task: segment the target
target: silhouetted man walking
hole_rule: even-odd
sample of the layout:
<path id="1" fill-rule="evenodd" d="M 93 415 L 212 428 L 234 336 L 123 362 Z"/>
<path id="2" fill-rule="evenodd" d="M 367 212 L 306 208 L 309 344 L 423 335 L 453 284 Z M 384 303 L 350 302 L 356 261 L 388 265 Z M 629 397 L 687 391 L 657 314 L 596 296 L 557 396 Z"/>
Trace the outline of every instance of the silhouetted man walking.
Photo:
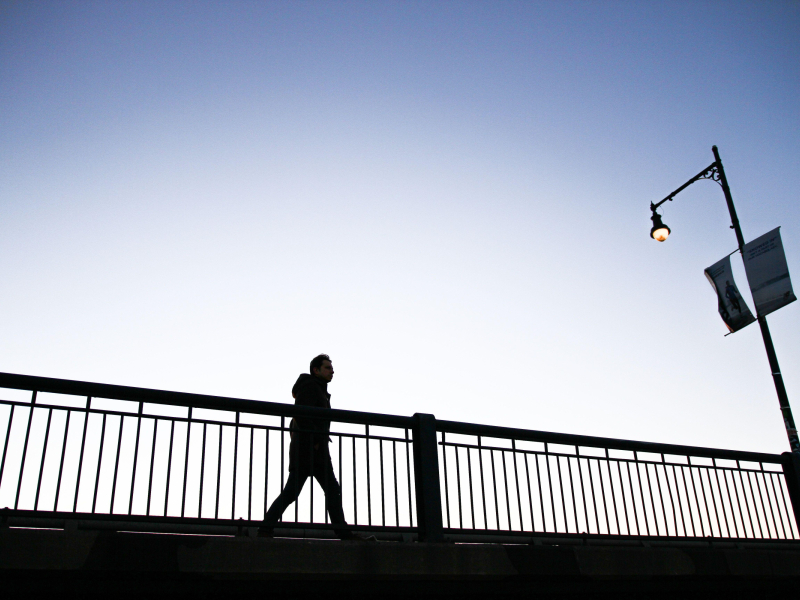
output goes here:
<path id="1" fill-rule="evenodd" d="M 265 516 L 264 525 L 259 530 L 259 536 L 271 537 L 275 524 L 289 505 L 296 501 L 308 477 L 312 475 L 318 481 L 325 493 L 326 508 L 333 525 L 346 525 L 342 507 L 341 488 L 335 476 L 328 447 L 329 441 L 330 419 L 294 418 L 291 427 L 289 477 L 281 493 L 271 505 Z M 301 374 L 292 389 L 296 405 L 324 408 L 330 408 L 330 395 L 327 391 L 327 386 L 332 379 L 334 372 L 329 355 L 321 354 L 313 359 L 310 364 L 310 374 Z M 345 528 L 336 528 L 335 532 L 342 539 L 367 539 L 363 536 L 356 534 Z"/>

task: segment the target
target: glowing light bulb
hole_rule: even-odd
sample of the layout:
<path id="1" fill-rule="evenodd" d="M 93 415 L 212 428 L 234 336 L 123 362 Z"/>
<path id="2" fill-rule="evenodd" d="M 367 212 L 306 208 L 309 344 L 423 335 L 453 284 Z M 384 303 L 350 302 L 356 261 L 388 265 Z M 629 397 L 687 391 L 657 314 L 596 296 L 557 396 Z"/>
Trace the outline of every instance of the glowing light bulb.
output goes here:
<path id="1" fill-rule="evenodd" d="M 668 227 L 662 227 L 657 229 L 651 233 L 651 237 L 656 240 L 660 242 L 664 241 L 669 237 L 670 231 Z"/>

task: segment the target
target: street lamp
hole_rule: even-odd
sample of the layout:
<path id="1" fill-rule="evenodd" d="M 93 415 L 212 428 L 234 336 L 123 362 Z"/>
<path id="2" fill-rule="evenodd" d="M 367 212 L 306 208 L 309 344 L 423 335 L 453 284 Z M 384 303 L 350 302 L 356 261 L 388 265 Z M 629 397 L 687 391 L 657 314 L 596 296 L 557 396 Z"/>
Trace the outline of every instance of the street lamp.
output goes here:
<path id="1" fill-rule="evenodd" d="M 659 202 L 650 204 L 653 226 L 650 234 L 653 239 L 662 242 L 667 239 L 671 231 L 663 222 L 656 209 L 666 202 L 673 200 L 674 196 L 693 183 L 702 179 L 708 179 L 719 183 L 723 191 L 731 218 L 731 227 L 735 232 L 740 253 L 743 255 L 745 243 L 721 160 L 716 146 L 712 146 L 712 150 L 715 160 L 711 165 L 696 175 Z M 757 320 L 760 327 L 784 422 L 792 451 L 800 454 L 800 442 L 777 359 L 771 336 L 765 316 L 760 314 L 756 305 Z"/>
<path id="2" fill-rule="evenodd" d="M 666 240 L 671 232 L 670 228 L 663 223 L 660 215 L 654 211 L 651 217 L 653 224 L 650 234 L 652 238 L 660 242 L 666 241 Z"/>

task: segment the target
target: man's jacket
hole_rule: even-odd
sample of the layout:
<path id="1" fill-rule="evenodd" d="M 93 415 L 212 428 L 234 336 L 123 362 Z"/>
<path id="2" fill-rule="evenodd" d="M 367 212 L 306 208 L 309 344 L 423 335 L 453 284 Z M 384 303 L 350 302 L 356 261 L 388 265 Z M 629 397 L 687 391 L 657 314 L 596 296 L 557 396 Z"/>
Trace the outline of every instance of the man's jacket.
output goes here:
<path id="1" fill-rule="evenodd" d="M 293 429 L 290 453 L 290 469 L 300 460 L 304 465 L 312 460 L 312 454 L 323 453 L 327 454 L 327 445 L 329 441 L 330 420 L 304 417 L 296 417 L 293 421 Z M 331 408 L 330 401 L 330 395 L 327 391 L 327 384 L 316 377 L 309 374 L 301 374 L 291 390 L 295 400 L 295 405 L 323 408 Z M 312 451 L 314 446 L 318 447 Z"/>

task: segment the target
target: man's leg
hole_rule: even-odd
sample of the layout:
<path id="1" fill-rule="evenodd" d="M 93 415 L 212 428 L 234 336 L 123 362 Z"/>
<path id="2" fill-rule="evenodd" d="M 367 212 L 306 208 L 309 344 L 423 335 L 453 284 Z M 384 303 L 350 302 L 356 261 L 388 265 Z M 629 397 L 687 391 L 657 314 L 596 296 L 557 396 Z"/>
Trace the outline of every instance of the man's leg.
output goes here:
<path id="1" fill-rule="evenodd" d="M 273 529 L 278 520 L 289 505 L 297 499 L 309 474 L 306 470 L 299 466 L 295 470 L 290 470 L 288 479 L 281 493 L 272 504 L 266 514 L 264 520 L 264 526 L 260 529 L 265 533 L 271 535 Z"/>
<path id="2" fill-rule="evenodd" d="M 347 525 L 343 512 L 341 492 L 341 487 L 336 478 L 330 457 L 329 455 L 317 462 L 321 463 L 314 466 L 314 477 L 323 489 L 325 496 L 326 509 L 333 525 Z M 352 533 L 349 529 L 337 528 L 333 531 L 342 539 L 348 539 L 352 537 Z"/>

